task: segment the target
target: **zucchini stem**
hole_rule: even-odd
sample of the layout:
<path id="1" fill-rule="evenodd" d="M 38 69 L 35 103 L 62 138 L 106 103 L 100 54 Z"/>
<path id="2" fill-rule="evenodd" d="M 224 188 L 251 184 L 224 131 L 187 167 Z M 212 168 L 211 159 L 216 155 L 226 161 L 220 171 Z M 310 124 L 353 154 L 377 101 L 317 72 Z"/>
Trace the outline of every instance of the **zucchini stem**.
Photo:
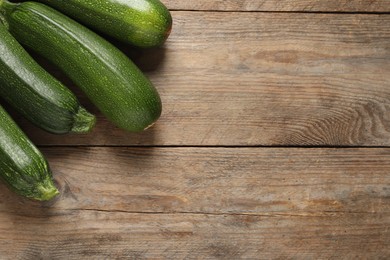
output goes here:
<path id="1" fill-rule="evenodd" d="M 34 199 L 42 201 L 46 201 L 51 199 L 58 195 L 59 193 L 58 189 L 55 186 L 51 180 L 50 180 L 41 185 L 40 185 L 36 188 L 39 195 L 33 197 Z"/>
<path id="2" fill-rule="evenodd" d="M 77 113 L 74 117 L 74 122 L 73 127 L 71 130 L 72 133 L 85 133 L 90 132 L 93 128 L 96 122 L 96 117 L 92 114 L 82 107 L 80 107 Z"/>

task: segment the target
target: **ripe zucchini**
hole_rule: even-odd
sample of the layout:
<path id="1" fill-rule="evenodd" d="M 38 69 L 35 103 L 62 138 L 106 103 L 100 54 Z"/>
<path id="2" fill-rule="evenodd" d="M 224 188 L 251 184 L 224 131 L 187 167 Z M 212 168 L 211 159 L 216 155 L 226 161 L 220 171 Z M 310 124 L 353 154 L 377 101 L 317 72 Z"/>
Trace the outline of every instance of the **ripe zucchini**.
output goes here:
<path id="1" fill-rule="evenodd" d="M 59 67 L 77 86 L 81 88 L 88 97 L 100 110 L 104 115 L 120 128 L 135 132 L 144 130 L 158 119 L 161 113 L 161 101 L 158 93 L 151 83 L 126 55 L 125 55 L 114 46 L 95 33 L 59 12 L 43 4 L 34 2 L 12 3 L 3 1 L 3 9 L 10 33 L 20 42 L 48 59 Z"/>
<path id="2" fill-rule="evenodd" d="M 51 6 L 72 18 L 90 27 L 120 40 L 139 47 L 153 47 L 162 45 L 169 35 L 172 27 L 172 18 L 170 13 L 163 3 L 158 0 L 96 0 L 92 1 L 80 0 L 37 0 Z"/>
<path id="3" fill-rule="evenodd" d="M 52 175 L 47 162 L 38 149 L 34 146 L 2 107 L 0 105 L 0 176 L 11 189 L 15 191 L 19 195 L 38 200 L 49 200 L 59 193 L 52 180 Z"/>
<path id="4" fill-rule="evenodd" d="M 33 59 L 13 37 L 7 30 L 4 25 L 0 22 L 0 96 L 3 98 L 25 117 L 39 127 L 52 133 L 61 134 L 71 132 L 75 132 L 80 133 L 89 131 L 93 126 L 96 118 L 81 107 L 73 93 L 36 63 Z"/>

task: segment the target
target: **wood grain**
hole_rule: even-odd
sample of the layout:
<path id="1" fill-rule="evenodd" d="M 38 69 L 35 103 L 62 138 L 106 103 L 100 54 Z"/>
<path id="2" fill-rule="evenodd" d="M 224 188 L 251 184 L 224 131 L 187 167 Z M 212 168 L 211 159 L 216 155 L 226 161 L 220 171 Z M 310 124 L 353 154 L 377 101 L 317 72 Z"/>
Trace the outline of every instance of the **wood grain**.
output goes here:
<path id="1" fill-rule="evenodd" d="M 145 70 L 160 92 L 163 100 L 163 115 L 155 127 L 141 134 L 129 134 L 117 129 L 98 113 L 98 125 L 91 135 L 53 137 L 38 130 L 32 130 L 30 125 L 20 122 L 37 144 L 56 145 L 218 145 L 295 145 L 389 146 L 390 140 L 390 15 L 339 15 L 327 14 L 174 12 L 174 27 L 171 37 L 162 49 L 141 52 L 122 48 Z M 93 111 L 97 112 L 83 96 L 79 95 L 83 103 Z"/>
<path id="2" fill-rule="evenodd" d="M 87 135 L 53 136 L 35 128 L 11 110 L 18 122 L 35 143 L 40 145 L 51 166 L 61 195 L 51 202 L 39 203 L 20 198 L 0 183 L 0 259 L 274 259 L 390 259 L 390 149 L 390 104 L 390 14 L 389 0 L 320 1 L 316 0 L 242 0 L 188 1 L 166 0 L 167 6 L 173 10 L 174 25 L 171 37 L 163 47 L 152 50 L 138 50 L 116 43 L 126 53 L 142 68 L 158 88 L 164 104 L 163 115 L 153 128 L 138 134 L 125 133 L 109 123 L 71 82 L 52 66 L 38 58 L 43 65 L 75 91 L 84 105 L 99 116 L 95 131 Z M 345 146 L 350 148 L 322 148 L 316 146 Z"/>
<path id="3" fill-rule="evenodd" d="M 20 216 L 15 216 L 10 227 L 20 232 L 17 236 L 14 232 L 5 231 L 0 234 L 0 240 L 4 246 L 0 254 L 4 260 L 19 259 L 27 260 L 32 259 L 160 259 L 278 259 L 282 258 L 309 259 L 380 259 L 388 259 L 390 253 L 386 244 L 390 239 L 388 229 L 389 222 L 384 215 L 367 215 L 348 213 L 344 215 L 302 216 L 283 216 L 277 215 L 263 216 L 184 214 L 147 214 L 93 211 L 64 211 L 49 219 Z M 0 219 L 6 223 L 10 223 L 10 219 Z"/>
<path id="4" fill-rule="evenodd" d="M 233 148 L 47 148 L 43 150 L 49 160 L 62 194 L 56 201 L 42 204 L 21 199 L 1 186 L 0 191 L 0 259 L 56 259 L 107 258 L 157 259 L 210 258 L 214 259 L 283 258 L 364 258 L 387 259 L 390 255 L 388 244 L 390 240 L 390 149 Z"/>
<path id="5" fill-rule="evenodd" d="M 218 11 L 279 11 L 288 12 L 292 11 L 305 12 L 390 12 L 390 2 L 387 0 L 332 0 L 325 1 L 317 0 L 211 0 L 200 0 L 196 1 L 186 0 L 162 0 L 171 10 L 204 10 L 211 11 L 209 10 Z"/>

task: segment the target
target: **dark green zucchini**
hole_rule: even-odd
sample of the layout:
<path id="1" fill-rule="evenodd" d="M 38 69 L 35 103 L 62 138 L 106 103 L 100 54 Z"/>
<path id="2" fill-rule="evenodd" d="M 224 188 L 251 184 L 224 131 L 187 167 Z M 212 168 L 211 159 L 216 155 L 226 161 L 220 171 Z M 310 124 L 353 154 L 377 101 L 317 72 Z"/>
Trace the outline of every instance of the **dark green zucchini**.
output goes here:
<path id="1" fill-rule="evenodd" d="M 93 126 L 96 118 L 81 107 L 73 93 L 36 63 L 33 59 L 13 37 L 6 29 L 4 25 L 0 21 L 0 96 L 9 103 L 26 118 L 39 127 L 52 133 L 61 134 L 72 132 L 80 133 L 89 131 Z"/>
<path id="2" fill-rule="evenodd" d="M 172 18 L 168 9 L 158 0 L 65 0 L 38 0 L 38 1 L 49 5 L 75 19 L 92 28 L 123 41 L 139 47 L 154 47 L 163 44 L 169 35 L 172 27 Z"/>
<path id="3" fill-rule="evenodd" d="M 100 110 L 104 115 L 120 128 L 130 131 L 142 131 L 156 121 L 161 113 L 161 101 L 157 91 L 151 83 L 126 55 L 125 55 L 114 46 L 95 33 L 59 12 L 43 4 L 34 2 L 12 3 L 4 1 L 2 7 L 10 31 L 17 40 L 48 59 L 59 67 L 75 84 L 81 88 L 88 97 Z"/>
<path id="4" fill-rule="evenodd" d="M 36 200 L 49 200 L 59 193 L 53 182 L 52 175 L 46 160 L 40 152 L 31 142 L 11 118 L 4 109 L 0 105 L 0 176 L 10 188 L 18 194 Z"/>

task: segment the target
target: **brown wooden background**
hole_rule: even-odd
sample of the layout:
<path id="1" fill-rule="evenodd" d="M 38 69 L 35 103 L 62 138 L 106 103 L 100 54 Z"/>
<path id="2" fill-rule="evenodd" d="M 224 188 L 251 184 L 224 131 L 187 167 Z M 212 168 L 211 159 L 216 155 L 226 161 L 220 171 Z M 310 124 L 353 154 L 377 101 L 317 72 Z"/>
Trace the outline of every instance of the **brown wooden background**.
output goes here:
<path id="1" fill-rule="evenodd" d="M 145 72 L 155 84 L 162 96 L 164 111 L 159 123 L 142 134 L 130 134 L 119 130 L 105 120 L 77 89 L 65 80 L 79 96 L 82 103 L 98 115 L 98 127 L 89 135 L 54 136 L 44 133 L 18 117 L 17 121 L 48 158 L 62 195 L 50 202 L 39 203 L 21 199 L 0 183 L 0 259 L 357 259 L 390 259 L 390 0 L 344 0 L 340 1 L 300 0 L 204 0 L 194 1 L 165 0 L 174 18 L 173 34 L 161 49 L 138 51 L 119 45 Z M 57 70 L 51 69 L 54 74 L 64 78 Z"/>

